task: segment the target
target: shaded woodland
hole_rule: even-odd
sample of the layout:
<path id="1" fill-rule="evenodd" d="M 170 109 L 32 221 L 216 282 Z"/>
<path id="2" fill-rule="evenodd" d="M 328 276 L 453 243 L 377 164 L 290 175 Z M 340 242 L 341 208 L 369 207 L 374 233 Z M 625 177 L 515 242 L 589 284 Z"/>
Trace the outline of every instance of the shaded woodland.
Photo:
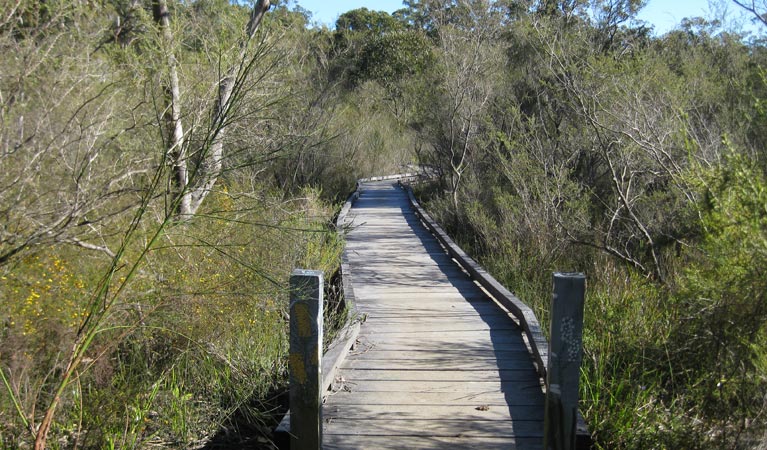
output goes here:
<path id="1" fill-rule="evenodd" d="M 427 166 L 438 176 L 418 192 L 428 209 L 463 246 L 546 322 L 552 271 L 583 271 L 588 277 L 580 405 L 598 448 L 762 448 L 767 445 L 767 78 L 767 50 L 762 31 L 750 34 L 730 24 L 728 12 L 745 11 L 766 31 L 767 3 L 719 2 L 720 17 L 689 17 L 663 36 L 636 18 L 642 0 L 408 0 L 393 14 L 360 8 L 341 14 L 333 29 L 315 23 L 299 2 L 204 0 L 0 0 L 0 448 L 199 448 L 221 439 L 256 448 L 270 448 L 270 432 L 285 403 L 287 357 L 287 279 L 294 266 L 322 270 L 334 281 L 343 244 L 330 223 L 359 177 L 402 172 L 413 165 Z M 345 320 L 336 285 L 329 283 L 329 324 Z"/>

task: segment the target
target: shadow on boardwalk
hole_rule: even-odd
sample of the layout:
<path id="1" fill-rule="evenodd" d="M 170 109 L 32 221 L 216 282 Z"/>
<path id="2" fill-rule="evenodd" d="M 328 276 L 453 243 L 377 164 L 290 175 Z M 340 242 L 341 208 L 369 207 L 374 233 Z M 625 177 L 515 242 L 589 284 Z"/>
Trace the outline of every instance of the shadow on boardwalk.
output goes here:
<path id="1" fill-rule="evenodd" d="M 367 188 L 355 208 L 357 228 L 347 237 L 359 311 L 368 316 L 358 347 L 342 368 L 343 381 L 325 407 L 325 448 L 542 448 L 543 396 L 539 380 L 522 338 L 522 329 L 475 284 L 450 258 L 412 212 L 403 192 L 392 185 L 379 184 Z"/>

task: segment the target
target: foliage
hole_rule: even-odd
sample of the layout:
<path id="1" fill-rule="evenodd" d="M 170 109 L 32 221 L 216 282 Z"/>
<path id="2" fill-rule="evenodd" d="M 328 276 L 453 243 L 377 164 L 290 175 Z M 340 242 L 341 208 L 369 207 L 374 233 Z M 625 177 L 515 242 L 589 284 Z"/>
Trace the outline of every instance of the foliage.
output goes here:
<path id="1" fill-rule="evenodd" d="M 148 254 L 121 297 L 110 309 L 110 315 L 98 325 L 99 339 L 88 349 L 75 381 L 61 400 L 61 416 L 50 437 L 68 447 L 102 448 L 112 444 L 118 447 L 143 447 L 148 441 L 183 447 L 203 442 L 238 418 L 261 428 L 261 433 L 268 436 L 273 420 L 266 411 L 277 405 L 273 397 L 285 384 L 287 340 L 285 315 L 287 310 L 287 278 L 292 267 L 314 267 L 330 275 L 337 267 L 341 243 L 323 227 L 322 219 L 330 214 L 310 191 L 302 201 L 285 204 L 278 194 L 240 192 L 236 185 L 217 193 L 195 223 L 168 229 Z M 85 259 L 71 248 L 49 248 L 18 264 L 3 276 L 2 297 L 10 301 L 3 329 L 3 369 L 24 412 L 43 408 L 53 382 L 46 374 L 57 369 L 87 315 L 89 292 L 98 288 L 101 262 L 97 257 Z M 19 421 L 2 423 L 7 446 L 23 445 L 28 439 Z M 127 280 L 124 269 L 114 281 L 116 287 Z M 3 396 L 3 410 L 10 411 L 9 397 Z M 256 203 L 249 199 L 253 193 L 265 199 Z"/>
<path id="2" fill-rule="evenodd" d="M 355 76 L 358 83 L 370 80 L 375 80 L 390 86 L 408 76 L 416 76 L 422 74 L 432 63 L 433 59 L 431 52 L 430 43 L 422 33 L 415 31 L 403 31 L 377 36 L 365 43 L 361 51 L 358 71 Z"/>
<path id="3" fill-rule="evenodd" d="M 291 140 L 274 118 L 292 92 L 277 83 L 277 75 L 302 73 L 301 52 L 291 52 L 276 38 L 289 30 L 308 42 L 304 15 L 280 10 L 243 60 L 256 69 L 238 71 L 233 94 L 237 100 L 226 104 L 226 133 L 211 134 L 211 110 L 217 101 L 210 89 L 228 76 L 219 67 L 238 66 L 238 39 L 248 17 L 246 8 L 219 1 L 168 2 L 171 21 L 162 26 L 152 21 L 153 3 L 135 0 L 98 2 L 41 2 L 24 0 L 10 3 L 0 25 L 3 70 L 0 79 L 0 163 L 3 169 L 0 179 L 0 308 L 0 372 L 3 381 L 0 399 L 0 446 L 8 448 L 140 448 L 155 444 L 183 448 L 211 441 L 215 433 L 244 421 L 266 442 L 284 387 L 286 277 L 295 266 L 324 270 L 329 278 L 337 266 L 341 243 L 326 225 L 333 213 L 317 192 L 300 183 L 285 191 L 274 185 L 275 156 L 286 151 L 280 143 Z M 184 142 L 201 149 L 219 142 L 228 150 L 197 214 L 181 223 L 173 221 L 174 197 L 168 196 L 178 162 L 167 141 L 164 74 L 169 60 L 195 62 L 174 66 L 184 88 L 176 98 L 186 124 Z M 191 152 L 189 181 L 193 183 L 205 158 Z M 164 25 L 177 39 L 165 40 Z"/>
<path id="4" fill-rule="evenodd" d="M 419 160 L 442 171 L 440 183 L 422 192 L 433 215 L 500 280 L 531 306 L 546 324 L 551 271 L 584 271 L 589 279 L 581 405 L 599 448 L 753 448 L 763 443 L 765 403 L 765 312 L 762 244 L 765 238 L 762 110 L 764 61 L 761 46 L 743 42 L 742 36 L 704 19 L 688 19 L 668 35 L 653 37 L 634 17 L 643 2 L 540 2 L 530 8 L 510 8 L 499 23 L 500 32 L 476 47 L 488 53 L 498 46 L 508 56 L 498 77 L 482 77 L 492 97 L 451 95 L 450 76 L 432 77 L 433 92 L 480 112 L 468 160 L 444 151 L 452 129 L 467 132 L 467 124 L 439 114 L 440 96 L 429 96 L 427 104 L 411 99 L 431 114 L 415 114 L 411 124 L 423 141 Z M 478 25 L 453 9 L 434 23 L 437 36 Z M 466 53 L 443 38 L 438 44 L 439 57 L 455 59 Z M 465 9 L 479 2 L 460 2 Z"/>
<path id="5" fill-rule="evenodd" d="M 336 22 L 336 33 L 347 33 L 351 32 L 378 35 L 384 34 L 401 29 L 401 24 L 393 17 L 387 13 L 382 11 L 372 11 L 363 7 L 346 12 L 339 16 Z"/>
<path id="6" fill-rule="evenodd" d="M 150 445 L 185 448 L 209 442 L 218 430 L 251 422 L 264 443 L 284 386 L 286 279 L 293 266 L 322 269 L 331 280 L 342 244 L 326 225 L 333 213 L 327 202 L 344 198 L 358 177 L 398 172 L 411 162 L 430 166 L 440 179 L 423 192 L 434 215 L 503 282 L 531 305 L 546 324 L 551 270 L 581 270 L 589 276 L 581 405 L 599 448 L 748 448 L 764 445 L 767 354 L 765 286 L 767 174 L 765 113 L 767 53 L 763 44 L 704 18 L 688 18 L 666 35 L 656 36 L 636 16 L 645 1 L 564 1 L 409 0 L 394 14 L 360 8 L 341 15 L 334 30 L 309 27 L 311 15 L 299 6 L 280 1 L 260 18 L 243 2 L 150 0 L 62 1 L 15 0 L 7 4 L 0 21 L 0 191 L 0 349 L 0 448 L 28 447 L 33 441 L 56 448 L 143 448 Z M 196 214 L 176 215 L 185 194 L 197 194 Z M 738 2 L 762 20 L 760 2 Z"/>
<path id="7" fill-rule="evenodd" d="M 737 153 L 728 155 L 722 166 L 702 173 L 699 179 L 705 187 L 700 207 L 704 230 L 700 246 L 691 257 L 692 262 L 684 269 L 674 301 L 681 303 L 682 315 L 670 338 L 675 352 L 674 364 L 677 377 L 695 386 L 699 385 L 702 411 L 721 421 L 723 433 L 738 433 L 747 428 L 749 419 L 763 410 L 764 404 L 762 393 L 767 385 L 767 374 L 762 371 L 764 359 L 763 337 L 767 331 L 767 303 L 763 270 L 767 249 L 767 209 L 767 183 L 764 174 L 747 159 Z M 725 442 L 728 436 L 722 435 L 721 440 Z M 696 354 L 694 362 L 689 358 Z"/>

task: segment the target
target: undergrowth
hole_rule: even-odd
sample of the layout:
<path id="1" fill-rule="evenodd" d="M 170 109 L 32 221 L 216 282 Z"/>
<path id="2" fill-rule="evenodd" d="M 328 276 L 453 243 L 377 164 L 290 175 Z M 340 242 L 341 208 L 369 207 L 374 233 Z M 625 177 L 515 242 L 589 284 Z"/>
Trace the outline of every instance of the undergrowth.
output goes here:
<path id="1" fill-rule="evenodd" d="M 342 242 L 327 224 L 332 215 L 331 208 L 321 202 L 317 191 L 306 190 L 295 200 L 270 192 L 242 192 L 239 186 L 229 186 L 213 194 L 204 211 L 192 221 L 168 226 L 138 267 L 132 279 L 126 281 L 127 267 L 118 268 L 110 289 L 126 284 L 103 320 L 74 377 L 62 396 L 47 446 L 54 449 L 93 448 L 143 448 L 160 445 L 170 448 L 197 448 L 221 434 L 232 434 L 243 423 L 256 432 L 258 447 L 269 448 L 269 434 L 274 425 L 286 385 L 288 277 L 294 267 L 322 270 L 328 280 L 337 269 Z M 53 381 L 64 368 L 64 358 L 86 316 L 92 296 L 99 289 L 107 257 L 75 246 L 44 247 L 2 271 L 0 287 L 0 363 L 4 384 L 0 402 L 0 449 L 30 448 L 34 427 L 53 394 Z M 128 260 L 144 246 L 155 223 L 147 219 L 137 237 L 127 250 Z"/>

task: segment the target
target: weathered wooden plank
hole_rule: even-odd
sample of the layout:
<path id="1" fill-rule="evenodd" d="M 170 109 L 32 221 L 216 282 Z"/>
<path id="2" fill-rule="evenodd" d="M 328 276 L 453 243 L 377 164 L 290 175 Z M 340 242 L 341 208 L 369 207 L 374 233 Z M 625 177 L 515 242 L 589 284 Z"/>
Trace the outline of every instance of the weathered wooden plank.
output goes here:
<path id="1" fill-rule="evenodd" d="M 378 297 L 393 300 L 392 304 L 379 304 L 372 303 L 372 298 L 362 299 L 369 302 L 364 313 L 369 316 L 377 314 L 382 315 L 400 312 L 404 314 L 421 314 L 425 316 L 434 316 L 450 314 L 463 314 L 470 312 L 483 315 L 499 312 L 496 305 L 488 301 L 483 300 L 459 302 L 461 301 L 449 302 L 442 300 L 437 300 L 406 303 L 402 302 L 402 297 L 385 297 Z"/>
<path id="2" fill-rule="evenodd" d="M 397 360 L 402 359 L 412 361 L 441 361 L 447 358 L 451 358 L 464 360 L 482 360 L 515 359 L 531 362 L 529 354 L 522 349 L 502 350 L 482 349 L 470 351 L 470 352 L 463 349 L 424 349 L 420 348 L 405 350 L 385 350 L 376 348 L 372 351 L 363 348 L 359 348 L 349 353 L 349 357 L 352 357 L 357 360 L 368 359 L 386 359 Z"/>
<path id="3" fill-rule="evenodd" d="M 370 381 L 420 381 L 424 382 L 433 381 L 490 381 L 497 380 L 503 382 L 507 381 L 522 382 L 533 384 L 540 382 L 538 378 L 531 375 L 527 369 L 481 370 L 448 371 L 439 369 L 409 370 L 383 369 L 345 369 L 337 374 L 336 383 L 345 381 L 347 377 L 355 382 Z"/>
<path id="4" fill-rule="evenodd" d="M 458 406 L 462 405 L 482 408 L 483 406 L 514 408 L 518 406 L 535 406 L 543 410 L 544 401 L 543 394 L 531 393 L 513 398 L 506 398 L 503 393 L 497 392 L 467 393 L 440 393 L 384 392 L 368 392 L 358 391 L 346 392 L 340 391 L 329 396 L 325 406 L 340 405 L 434 405 L 434 417 L 446 417 L 441 407 L 447 405 Z"/>
<path id="5" fill-rule="evenodd" d="M 508 320 L 506 316 L 491 316 L 491 308 L 483 306 L 476 308 L 466 305 L 459 307 L 451 307 L 448 305 L 445 312 L 424 318 L 424 324 L 441 322 L 451 320 L 459 321 L 463 320 L 472 321 L 487 319 L 488 320 Z M 424 309 L 413 305 L 402 305 L 404 306 L 386 308 L 380 307 L 365 313 L 365 321 L 370 321 L 374 323 L 377 321 L 384 322 L 397 319 L 407 321 L 417 319 Z M 472 313 L 474 317 L 469 319 L 465 316 Z M 366 302 L 372 302 L 372 299 Z"/>
<path id="6" fill-rule="evenodd" d="M 432 237 L 424 234 L 415 234 L 409 231 L 407 224 L 403 224 L 403 228 L 392 229 L 384 233 L 377 233 L 373 235 L 366 233 L 353 234 L 347 238 L 347 243 L 358 246 L 363 249 L 368 248 L 372 249 L 374 243 L 370 241 L 376 241 L 375 245 L 401 246 L 404 245 L 420 245 L 439 246 L 438 241 Z"/>
<path id="7" fill-rule="evenodd" d="M 495 438 L 536 437 L 542 438 L 543 421 L 507 420 L 477 420 L 470 422 L 452 419 L 435 420 L 407 418 L 403 419 L 370 419 L 329 417 L 324 429 L 327 435 L 374 435 L 398 437 L 403 436 L 423 436 L 451 438 L 456 437 L 482 437 L 491 436 Z"/>
<path id="8" fill-rule="evenodd" d="M 391 244 L 389 245 L 379 245 L 367 247 L 360 247 L 358 251 L 363 257 L 367 252 L 371 258 L 385 258 L 389 261 L 395 261 L 402 257 L 402 245 Z M 449 256 L 440 253 L 440 249 L 435 246 L 433 248 L 423 247 L 422 251 L 418 254 L 409 256 L 405 261 L 412 260 L 416 260 L 422 263 L 428 263 L 430 259 L 435 258 L 438 260 L 449 260 Z"/>
<path id="9" fill-rule="evenodd" d="M 433 336 L 429 339 L 421 339 L 417 342 L 413 342 L 414 338 L 412 335 L 408 336 L 399 336 L 384 339 L 382 336 L 365 335 L 358 337 L 358 351 L 369 351 L 403 349 L 415 349 L 419 347 L 430 350 L 436 353 L 443 351 L 447 354 L 453 354 L 461 351 L 468 355 L 477 350 L 482 350 L 487 348 L 487 338 L 478 337 L 459 344 L 446 342 L 439 339 L 438 336 Z M 517 346 L 521 346 L 517 340 L 512 337 L 502 335 L 496 338 L 499 345 L 507 348 L 513 345 Z"/>
<path id="10" fill-rule="evenodd" d="M 404 245 L 420 245 L 425 248 L 434 247 L 434 251 L 441 246 L 435 238 L 424 235 L 407 232 L 408 224 L 403 224 L 402 228 L 393 229 L 384 233 L 376 233 L 372 234 L 364 233 L 353 234 L 348 237 L 347 242 L 358 247 L 362 250 L 372 249 L 376 246 L 387 247 L 401 247 Z"/>
<path id="11" fill-rule="evenodd" d="M 451 314 L 447 313 L 423 318 L 423 325 L 436 324 L 447 324 L 464 321 L 469 324 L 494 323 L 502 323 L 509 320 L 508 316 L 500 315 L 492 315 L 488 314 L 480 316 L 480 313 L 472 308 L 460 309 L 450 308 Z M 369 325 L 396 323 L 412 323 L 412 321 L 419 319 L 419 308 L 400 308 L 396 309 L 379 309 L 375 312 L 366 313 L 365 318 L 365 323 Z"/>
<path id="12" fill-rule="evenodd" d="M 471 345 L 477 342 L 485 343 L 484 347 L 490 345 L 494 346 L 506 344 L 523 344 L 522 335 L 518 333 L 516 329 L 510 327 L 509 329 L 491 330 L 463 330 L 459 329 L 455 330 L 450 329 L 433 331 L 401 330 L 395 330 L 386 333 L 386 336 L 365 336 L 370 340 L 378 341 L 383 340 L 394 342 L 400 339 L 413 339 L 413 333 L 418 333 L 417 340 L 424 341 L 443 341 L 447 339 L 454 339 L 464 345 Z M 362 328 L 366 329 L 366 323 L 363 323 Z M 377 328 L 370 326 L 371 330 Z"/>
<path id="13" fill-rule="evenodd" d="M 481 381 L 440 381 L 436 380 L 420 381 L 402 381 L 364 380 L 364 382 L 350 381 L 342 382 L 340 388 L 353 393 L 360 392 L 391 392 L 419 394 L 424 393 L 444 393 L 481 394 L 500 393 L 504 395 L 513 394 L 520 394 L 534 390 L 540 390 L 540 386 L 537 380 L 525 382 L 521 381 L 502 382 L 497 380 Z"/>
<path id="14" fill-rule="evenodd" d="M 539 450 L 543 447 L 538 438 L 504 438 L 482 437 L 454 437 L 402 436 L 394 440 L 389 436 L 329 435 L 323 445 L 324 450 L 382 449 L 395 449 L 410 450 L 415 449 L 462 450 L 473 448 L 487 450 L 508 450 L 512 449 L 523 450 Z"/>
<path id="15" fill-rule="evenodd" d="M 500 324 L 515 323 L 507 313 L 491 309 L 484 313 L 471 308 L 464 311 L 449 311 L 439 312 L 431 311 L 431 315 L 419 314 L 418 311 L 427 311 L 422 308 L 399 308 L 387 314 L 386 312 L 376 313 L 367 313 L 367 322 L 374 321 L 382 323 L 410 323 L 414 321 L 418 321 L 422 323 L 449 323 L 459 321 L 467 323 L 475 323 L 497 322 Z"/>
<path id="16" fill-rule="evenodd" d="M 490 325 L 507 326 L 509 322 L 509 317 L 502 315 L 489 315 L 481 317 L 475 312 L 467 311 L 458 313 L 451 315 L 443 315 L 432 317 L 423 317 L 421 324 L 424 326 L 440 326 L 444 327 L 457 322 L 467 326 L 488 324 Z M 401 315 L 395 316 L 395 312 L 387 314 L 383 313 L 373 314 L 367 314 L 365 323 L 370 327 L 381 326 L 387 326 L 399 324 L 408 325 L 418 321 L 419 317 L 415 314 L 411 314 L 406 310 L 402 309 Z"/>
<path id="17" fill-rule="evenodd" d="M 515 332 L 519 332 L 519 328 L 513 323 L 507 320 L 503 322 L 495 320 L 490 323 L 488 321 L 474 320 L 465 322 L 455 321 L 451 323 L 447 322 L 428 322 L 420 323 L 416 321 L 402 321 L 396 322 L 376 321 L 374 315 L 370 320 L 366 320 L 365 325 L 369 331 L 380 334 L 397 333 L 444 333 L 469 332 L 478 333 L 507 331 L 511 333 Z"/>
<path id="18" fill-rule="evenodd" d="M 456 300 L 460 303 L 470 302 L 475 302 L 495 305 L 478 290 L 476 290 L 472 287 L 465 292 L 461 292 L 456 289 L 446 288 L 433 288 L 426 290 L 415 287 L 393 287 L 388 289 L 382 286 L 381 288 L 373 287 L 355 288 L 356 297 L 374 296 L 372 297 L 383 298 L 399 302 L 410 301 L 420 302 L 426 300 L 444 301 L 451 300 Z M 432 308 L 439 308 L 434 311 L 439 311 L 441 305 L 428 305 Z"/>
<path id="19" fill-rule="evenodd" d="M 383 296 L 367 296 L 359 299 L 359 304 L 365 306 L 363 314 L 370 317 L 377 316 L 382 316 L 400 313 L 408 315 L 421 313 L 425 315 L 432 315 L 453 313 L 462 314 L 471 312 L 480 315 L 488 314 L 494 311 L 495 304 L 483 301 L 468 301 L 462 302 L 458 299 L 446 300 L 433 300 L 427 299 L 421 302 L 412 301 L 395 296 Z M 385 301 L 389 303 L 385 305 L 380 304 Z"/>
<path id="20" fill-rule="evenodd" d="M 383 369 L 388 368 L 394 370 L 425 370 L 437 367 L 443 370 L 468 371 L 473 370 L 499 370 L 526 369 L 532 367 L 530 360 L 516 359 L 503 359 L 499 360 L 491 359 L 456 360 L 452 358 L 445 358 L 441 361 L 437 358 L 429 360 L 381 359 L 362 359 L 350 358 L 344 364 L 343 368 L 364 369 Z"/>
<path id="21" fill-rule="evenodd" d="M 453 318 L 457 321 L 464 319 L 467 314 L 484 317 L 491 319 L 493 311 L 491 304 L 482 305 L 454 304 L 449 304 L 445 305 L 445 311 L 443 312 L 429 314 L 429 310 L 417 304 L 405 304 L 386 307 L 378 306 L 372 312 L 370 307 L 364 314 L 366 320 L 387 320 L 398 317 L 404 320 L 412 320 L 417 319 L 420 314 L 423 317 L 424 323 L 436 322 Z M 508 318 L 506 316 L 494 316 L 500 319 Z M 372 298 L 366 301 L 372 304 Z"/>
<path id="22" fill-rule="evenodd" d="M 426 254 L 410 254 L 404 253 L 395 254 L 393 253 L 387 257 L 381 256 L 376 252 L 371 254 L 365 264 L 376 265 L 388 265 L 395 267 L 398 265 L 414 265 L 435 264 L 431 267 L 439 267 L 456 263 L 449 256 L 436 254 L 432 255 Z"/>
<path id="23" fill-rule="evenodd" d="M 500 331 L 500 330 L 512 332 L 519 331 L 515 324 L 510 322 L 508 318 L 502 316 L 488 317 L 483 320 L 478 317 L 468 318 L 462 322 L 460 317 L 445 318 L 424 320 L 423 322 L 419 323 L 414 316 L 410 316 L 410 320 L 396 319 L 372 315 L 368 315 L 365 324 L 368 331 L 379 333 L 385 333 L 394 331 L 431 332 L 437 332 L 446 330 L 457 331 L 465 331 L 480 330 L 487 331 L 491 330 Z"/>
<path id="24" fill-rule="evenodd" d="M 445 284 L 454 285 L 453 283 L 460 281 L 467 285 L 473 286 L 475 284 L 458 269 L 442 270 L 436 270 L 420 271 L 410 268 L 405 269 L 366 271 L 359 271 L 355 272 L 357 282 L 360 286 L 375 282 L 390 283 L 397 285 L 407 285 L 416 284 L 419 286 L 430 286 L 435 285 L 440 286 Z"/>
<path id="25" fill-rule="evenodd" d="M 454 420 L 468 421 L 477 420 L 512 420 L 517 418 L 524 420 L 543 421 L 543 413 L 539 405 L 532 405 L 514 406 L 513 411 L 513 417 L 506 405 L 499 406 L 479 405 L 438 405 L 440 410 L 441 414 Z M 328 417 L 363 418 L 380 419 L 390 418 L 405 419 L 434 419 L 434 413 L 432 409 L 421 405 L 358 405 L 334 404 L 325 406 L 325 412 Z"/>
<path id="26" fill-rule="evenodd" d="M 451 343 L 436 340 L 423 342 L 425 341 L 414 342 L 412 339 L 408 340 L 400 340 L 395 342 L 381 341 L 376 341 L 374 336 L 360 336 L 357 341 L 357 345 L 353 351 L 357 353 L 383 351 L 388 351 L 403 352 L 419 350 L 425 350 L 433 352 L 443 352 L 455 354 L 470 354 L 473 352 L 480 352 L 488 349 L 485 341 L 479 344 Z"/>
<path id="27" fill-rule="evenodd" d="M 358 284 L 393 282 L 399 285 L 404 285 L 409 286 L 414 285 L 419 286 L 442 285 L 450 281 L 441 278 L 454 278 L 459 281 L 464 274 L 457 269 L 451 268 L 447 268 L 444 270 L 434 270 L 432 267 L 425 270 L 415 267 L 407 267 L 394 270 L 359 271 L 355 273 Z M 470 281 L 467 277 L 464 281 Z M 465 283 L 470 286 L 473 283 Z"/>
<path id="28" fill-rule="evenodd" d="M 360 233 L 347 240 L 350 244 L 358 247 L 362 251 L 368 251 L 373 252 L 375 246 L 388 247 L 401 247 L 404 245 L 420 245 L 419 254 L 426 249 L 437 253 L 440 246 L 439 242 L 433 238 L 421 235 L 412 234 L 408 237 L 400 236 L 383 238 L 379 239 L 375 236 L 371 236 Z M 403 223 L 403 229 L 390 230 L 396 233 L 402 233 L 408 225 Z M 407 253 L 409 249 L 402 249 Z"/>
<path id="29" fill-rule="evenodd" d="M 394 259 L 381 260 L 371 256 L 366 265 L 364 270 L 371 271 L 377 271 L 383 273 L 398 273 L 402 276 L 409 274 L 419 275 L 430 271 L 439 277 L 438 273 L 446 273 L 446 271 L 460 271 L 460 268 L 456 268 L 454 262 L 446 258 L 441 261 L 432 260 L 429 265 L 419 262 L 411 262 L 406 260 Z"/>
<path id="30" fill-rule="evenodd" d="M 389 283 L 379 279 L 370 279 L 363 289 L 356 290 L 358 296 L 371 295 L 405 293 L 417 294 L 420 291 L 426 291 L 432 294 L 458 294 L 465 293 L 479 297 L 480 293 L 471 281 L 467 280 L 442 281 L 410 280 L 405 279 L 393 281 Z"/>
<path id="31" fill-rule="evenodd" d="M 494 304 L 482 299 L 468 300 L 463 301 L 459 298 L 425 298 L 420 301 L 411 295 L 394 294 L 390 295 L 383 294 L 375 295 L 370 294 L 359 297 L 359 303 L 366 303 L 364 314 L 371 316 L 385 313 L 422 311 L 427 316 L 433 314 L 474 312 L 479 315 L 497 311 Z"/>

